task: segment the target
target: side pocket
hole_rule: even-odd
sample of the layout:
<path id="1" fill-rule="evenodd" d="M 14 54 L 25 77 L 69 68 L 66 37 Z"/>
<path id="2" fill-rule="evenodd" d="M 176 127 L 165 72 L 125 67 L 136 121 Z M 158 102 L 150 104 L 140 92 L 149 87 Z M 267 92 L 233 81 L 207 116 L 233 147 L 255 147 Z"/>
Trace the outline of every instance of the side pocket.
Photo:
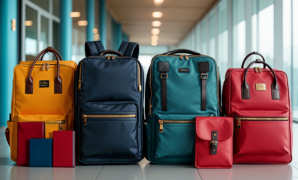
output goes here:
<path id="1" fill-rule="evenodd" d="M 10 150 L 11 158 L 12 160 L 12 147 L 13 149 L 12 144 L 13 130 L 13 126 L 14 122 L 12 121 L 7 121 L 7 123 L 9 131 L 9 142 L 10 148 L 11 152 Z"/>

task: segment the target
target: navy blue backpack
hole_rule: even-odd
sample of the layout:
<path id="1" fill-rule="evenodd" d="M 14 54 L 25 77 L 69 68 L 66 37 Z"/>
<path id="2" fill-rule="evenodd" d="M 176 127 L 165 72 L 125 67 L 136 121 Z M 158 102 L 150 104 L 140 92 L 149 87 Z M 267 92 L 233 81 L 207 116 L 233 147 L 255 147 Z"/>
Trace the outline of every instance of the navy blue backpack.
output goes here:
<path id="1" fill-rule="evenodd" d="M 134 163 L 138 162 L 143 159 L 143 130 L 142 123 L 144 118 L 143 109 L 143 68 L 138 60 L 139 50 L 139 45 L 136 43 L 123 41 L 118 51 L 108 50 L 105 51 L 101 41 L 85 42 L 86 58 L 80 61 L 76 74 L 75 87 L 75 110 L 76 152 L 78 161 L 84 164 L 111 164 Z"/>

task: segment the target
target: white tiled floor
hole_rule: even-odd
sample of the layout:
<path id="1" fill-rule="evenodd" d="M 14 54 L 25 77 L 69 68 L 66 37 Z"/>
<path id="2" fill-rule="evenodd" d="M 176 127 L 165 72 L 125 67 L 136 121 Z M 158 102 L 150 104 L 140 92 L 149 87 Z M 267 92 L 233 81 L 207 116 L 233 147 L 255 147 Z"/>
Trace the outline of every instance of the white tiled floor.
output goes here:
<path id="1" fill-rule="evenodd" d="M 71 180 L 75 179 L 80 180 L 146 180 L 298 180 L 298 124 L 293 125 L 294 136 L 293 159 L 292 163 L 287 165 L 234 165 L 232 169 L 197 169 L 192 165 L 162 165 L 150 164 L 146 159 L 137 164 L 129 165 L 119 165 L 77 166 L 74 168 L 37 168 L 21 167 L 15 166 L 14 162 L 9 159 L 9 149 L 4 136 L 4 130 L 0 128 L 0 180 L 53 180 L 51 179 L 60 180 Z"/>

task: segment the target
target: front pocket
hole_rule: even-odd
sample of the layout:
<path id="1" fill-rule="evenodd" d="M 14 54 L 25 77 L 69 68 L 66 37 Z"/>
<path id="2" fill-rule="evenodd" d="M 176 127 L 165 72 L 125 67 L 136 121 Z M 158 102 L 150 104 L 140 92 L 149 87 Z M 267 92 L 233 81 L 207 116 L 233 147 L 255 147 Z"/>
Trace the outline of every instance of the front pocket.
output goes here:
<path id="1" fill-rule="evenodd" d="M 186 157 L 184 158 L 194 157 L 195 134 L 195 117 L 198 115 L 190 115 L 166 114 L 168 115 L 162 114 L 156 114 L 156 124 L 155 137 L 156 135 L 155 142 L 155 158 Z"/>
<path id="2" fill-rule="evenodd" d="M 234 133 L 234 154 L 241 155 L 251 155 L 255 154 L 274 155 L 284 155 L 290 153 L 290 143 L 289 120 L 287 114 L 272 112 L 236 112 L 234 120 L 235 120 Z"/>
<path id="3" fill-rule="evenodd" d="M 84 103 L 81 108 L 81 129 L 82 133 L 81 144 L 81 156 L 85 158 L 99 157 L 104 156 L 116 157 L 123 156 L 137 156 L 139 151 L 138 140 L 138 133 L 137 128 L 138 122 L 137 107 L 135 103 L 129 102 L 118 102 L 117 101 L 113 102 Z"/>
<path id="4" fill-rule="evenodd" d="M 53 138 L 53 131 L 66 131 L 67 129 L 67 116 L 63 115 L 19 115 L 17 121 L 20 122 L 44 122 L 45 124 L 45 138 Z"/>

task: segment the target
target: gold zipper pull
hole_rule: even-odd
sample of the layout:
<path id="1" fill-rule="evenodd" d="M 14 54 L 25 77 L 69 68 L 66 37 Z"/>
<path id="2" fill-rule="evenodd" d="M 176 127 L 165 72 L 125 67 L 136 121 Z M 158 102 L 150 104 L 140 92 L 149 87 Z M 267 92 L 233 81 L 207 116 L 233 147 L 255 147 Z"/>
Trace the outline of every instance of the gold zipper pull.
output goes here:
<path id="1" fill-rule="evenodd" d="M 142 91 L 141 85 L 139 85 L 139 91 Z"/>
<path id="2" fill-rule="evenodd" d="M 186 55 L 184 55 L 185 59 L 188 60 L 189 60 L 189 57 Z"/>
<path id="3" fill-rule="evenodd" d="M 49 63 L 46 63 L 46 70 L 49 70 L 50 68 L 50 67 Z"/>
<path id="4" fill-rule="evenodd" d="M 59 124 L 59 131 L 62 131 L 62 124 Z"/>
<path id="5" fill-rule="evenodd" d="M 164 121 L 160 120 L 158 121 L 160 125 L 159 128 L 159 132 L 162 133 L 163 133 L 163 122 Z"/>
<path id="6" fill-rule="evenodd" d="M 241 118 L 238 117 L 237 120 L 237 124 L 238 128 L 241 128 Z"/>
<path id="7" fill-rule="evenodd" d="M 78 88 L 78 90 L 81 90 L 81 79 L 79 79 Z"/>
<path id="8" fill-rule="evenodd" d="M 148 115 L 151 115 L 152 107 L 152 105 L 149 106 Z"/>
<path id="9" fill-rule="evenodd" d="M 41 68 L 42 72 L 45 68 L 46 64 L 43 64 Z"/>
<path id="10" fill-rule="evenodd" d="M 259 73 L 262 73 L 262 71 L 260 67 L 257 69 L 259 69 Z"/>
<path id="11" fill-rule="evenodd" d="M 180 56 L 180 60 L 183 60 L 184 59 L 184 55 L 182 53 Z"/>
<path id="12" fill-rule="evenodd" d="M 87 115 L 83 114 L 82 116 L 84 119 L 84 125 L 87 125 Z"/>
<path id="13" fill-rule="evenodd" d="M 258 73 L 258 67 L 254 67 L 255 73 Z"/>

